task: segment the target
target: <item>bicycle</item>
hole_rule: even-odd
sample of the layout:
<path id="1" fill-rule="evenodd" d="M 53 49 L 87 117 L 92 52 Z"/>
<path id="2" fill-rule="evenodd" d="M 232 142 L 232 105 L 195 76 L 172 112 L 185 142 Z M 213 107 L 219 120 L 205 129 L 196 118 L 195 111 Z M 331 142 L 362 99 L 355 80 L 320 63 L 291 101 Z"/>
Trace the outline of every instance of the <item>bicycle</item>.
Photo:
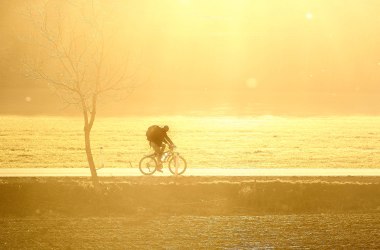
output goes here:
<path id="1" fill-rule="evenodd" d="M 187 167 L 187 163 L 185 159 L 181 156 L 180 156 L 178 152 L 174 150 L 176 148 L 174 147 L 175 148 L 170 148 L 162 154 L 161 162 L 164 163 L 168 163 L 168 165 L 170 172 L 174 175 L 182 175 L 185 171 Z M 139 169 L 142 174 L 147 175 L 151 175 L 155 173 L 157 169 L 158 165 L 156 158 L 157 157 L 156 153 L 155 153 L 142 157 L 139 163 Z"/>

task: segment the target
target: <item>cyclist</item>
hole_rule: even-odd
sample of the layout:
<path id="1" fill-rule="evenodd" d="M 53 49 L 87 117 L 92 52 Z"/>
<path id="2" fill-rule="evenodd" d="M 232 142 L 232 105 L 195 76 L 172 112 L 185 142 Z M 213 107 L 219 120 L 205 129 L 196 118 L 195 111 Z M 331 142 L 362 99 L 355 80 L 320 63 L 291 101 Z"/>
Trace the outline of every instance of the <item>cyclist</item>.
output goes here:
<path id="1" fill-rule="evenodd" d="M 176 146 L 174 144 L 167 134 L 168 130 L 169 132 L 169 128 L 166 124 L 164 127 L 160 127 L 156 125 L 154 125 L 149 127 L 146 133 L 147 139 L 149 141 L 149 145 L 153 148 L 157 156 L 157 171 L 162 172 L 162 165 L 161 158 L 166 146 L 165 144 L 167 144 L 172 148 Z"/>

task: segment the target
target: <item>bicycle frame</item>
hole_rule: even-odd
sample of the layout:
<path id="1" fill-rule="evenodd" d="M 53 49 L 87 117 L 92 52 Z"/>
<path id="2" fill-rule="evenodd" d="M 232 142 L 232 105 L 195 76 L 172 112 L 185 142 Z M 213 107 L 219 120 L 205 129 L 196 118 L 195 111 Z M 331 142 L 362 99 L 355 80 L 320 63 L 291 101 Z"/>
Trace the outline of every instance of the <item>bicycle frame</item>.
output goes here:
<path id="1" fill-rule="evenodd" d="M 163 161 L 161 158 L 161 161 L 162 163 L 169 162 L 171 158 L 176 157 L 174 156 L 178 156 L 179 153 L 175 151 L 173 150 L 175 149 L 171 149 L 164 151 L 162 154 L 163 157 L 166 153 L 167 155 Z M 157 154 L 155 153 L 153 154 L 152 155 L 152 156 L 156 156 Z"/>
<path id="2" fill-rule="evenodd" d="M 176 151 L 173 150 L 176 148 L 169 148 L 169 149 L 164 151 L 161 155 L 164 156 L 162 155 L 168 154 L 168 155 L 165 159 L 164 161 L 161 161 L 162 163 L 167 162 L 174 156 L 178 156 L 180 154 Z M 148 157 L 157 157 L 157 153 L 151 153 L 153 154 L 145 155 Z"/>

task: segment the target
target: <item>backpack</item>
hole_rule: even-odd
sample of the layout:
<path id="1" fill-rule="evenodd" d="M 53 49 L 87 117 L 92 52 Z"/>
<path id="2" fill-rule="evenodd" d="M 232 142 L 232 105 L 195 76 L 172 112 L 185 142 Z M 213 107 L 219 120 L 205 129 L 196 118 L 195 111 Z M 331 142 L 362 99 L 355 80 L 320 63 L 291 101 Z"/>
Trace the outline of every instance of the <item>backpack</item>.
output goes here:
<path id="1" fill-rule="evenodd" d="M 149 127 L 146 132 L 146 136 L 148 141 L 153 141 L 159 137 L 161 127 L 160 129 L 160 127 L 156 125 L 153 125 Z"/>

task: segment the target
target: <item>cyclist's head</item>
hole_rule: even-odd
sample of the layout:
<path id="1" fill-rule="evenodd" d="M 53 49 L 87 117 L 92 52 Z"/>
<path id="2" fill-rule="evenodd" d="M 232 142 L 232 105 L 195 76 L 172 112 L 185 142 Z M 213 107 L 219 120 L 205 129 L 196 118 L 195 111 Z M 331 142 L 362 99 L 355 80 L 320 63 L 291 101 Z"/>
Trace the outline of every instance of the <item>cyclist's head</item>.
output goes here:
<path id="1" fill-rule="evenodd" d="M 165 125 L 163 128 L 165 132 L 169 131 L 169 126 Z"/>

